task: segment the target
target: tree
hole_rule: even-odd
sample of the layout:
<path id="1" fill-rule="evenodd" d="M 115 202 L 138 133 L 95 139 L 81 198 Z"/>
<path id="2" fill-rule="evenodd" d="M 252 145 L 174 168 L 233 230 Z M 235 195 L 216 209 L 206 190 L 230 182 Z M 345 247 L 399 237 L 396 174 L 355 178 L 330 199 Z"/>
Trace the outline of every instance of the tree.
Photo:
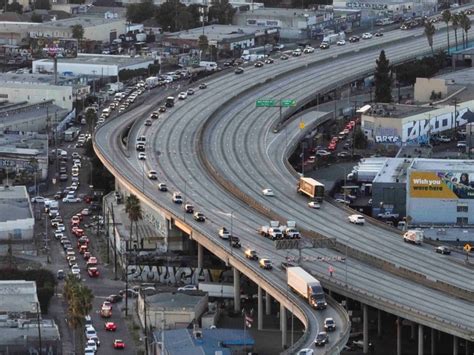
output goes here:
<path id="1" fill-rule="evenodd" d="M 382 50 L 379 57 L 376 61 L 376 65 L 377 65 L 374 77 L 375 79 L 375 101 L 382 103 L 388 103 L 392 101 L 391 92 L 391 82 L 389 60 L 386 58 L 384 50 Z"/>
<path id="2" fill-rule="evenodd" d="M 450 45 L 449 34 L 449 22 L 451 21 L 452 15 L 449 9 L 447 9 L 442 12 L 442 20 L 445 22 L 446 26 L 447 39 L 448 47 L 448 54 L 449 52 Z"/>
<path id="3" fill-rule="evenodd" d="M 208 39 L 206 35 L 200 35 L 199 39 L 198 40 L 198 46 L 201 51 L 201 58 L 203 58 L 209 46 L 209 44 Z"/>
<path id="4" fill-rule="evenodd" d="M 459 22 L 459 15 L 457 14 L 452 14 L 451 18 L 452 26 L 454 30 L 455 34 L 455 41 L 456 51 L 458 48 L 457 31 L 458 30 Z"/>
<path id="5" fill-rule="evenodd" d="M 471 21 L 469 17 L 465 12 L 461 12 L 460 15 L 460 26 L 463 30 L 465 34 L 465 39 L 463 45 L 464 48 L 467 48 L 468 44 L 468 32 L 471 27 Z"/>
<path id="6" fill-rule="evenodd" d="M 149 0 L 141 3 L 131 4 L 127 6 L 127 14 L 126 16 L 128 21 L 135 23 L 141 23 L 146 20 L 151 18 L 156 15 L 157 7 Z"/>
<path id="7" fill-rule="evenodd" d="M 43 19 L 41 15 L 39 14 L 33 13 L 31 16 L 31 21 L 37 23 L 42 23 L 43 21 Z"/>
<path id="8" fill-rule="evenodd" d="M 91 108 L 90 108 L 86 111 L 85 116 L 85 118 L 88 129 L 90 134 L 92 134 L 94 125 L 96 121 L 97 116 L 95 110 Z"/>
<path id="9" fill-rule="evenodd" d="M 84 29 L 82 25 L 79 24 L 71 26 L 72 34 L 72 38 L 77 39 L 79 43 L 79 48 L 81 48 L 82 41 L 84 36 Z"/>
<path id="10" fill-rule="evenodd" d="M 128 215 L 130 222 L 130 241 L 134 240 L 132 239 L 133 223 L 137 222 L 143 218 L 141 206 L 140 201 L 136 195 L 132 194 L 127 197 L 125 205 L 125 210 Z M 138 234 L 137 236 L 137 244 L 138 242 Z"/>
<path id="11" fill-rule="evenodd" d="M 36 0 L 34 3 L 34 7 L 35 9 L 39 9 L 50 10 L 51 9 L 51 5 L 49 1 L 50 0 Z"/>
<path id="12" fill-rule="evenodd" d="M 196 27 L 199 22 L 199 14 L 194 9 L 192 12 L 183 4 L 178 0 L 168 0 L 158 7 L 156 13 L 155 17 L 157 21 L 165 31 L 172 31 L 172 32 L 191 28 Z"/>
<path id="13" fill-rule="evenodd" d="M 11 12 L 15 12 L 21 14 L 23 13 L 23 6 L 18 3 L 19 2 L 14 1 L 11 3 L 7 4 L 7 11 Z"/>
<path id="14" fill-rule="evenodd" d="M 214 23 L 223 24 L 231 24 L 234 15 L 236 11 L 230 4 L 228 0 L 220 0 L 214 5 L 209 8 L 209 16 L 210 22 Z"/>
<path id="15" fill-rule="evenodd" d="M 92 309 L 92 303 L 94 296 L 92 291 L 88 287 L 83 285 L 74 275 L 70 274 L 65 278 L 64 293 L 65 298 L 68 303 L 68 316 L 69 324 L 75 329 L 82 324 L 84 317 L 89 314 Z"/>
<path id="16" fill-rule="evenodd" d="M 365 149 L 367 146 L 368 142 L 367 138 L 362 130 L 360 126 L 357 126 L 354 133 L 354 147 L 358 149 Z"/>
<path id="17" fill-rule="evenodd" d="M 431 49 L 432 54 L 434 57 L 433 42 L 433 37 L 436 31 L 436 29 L 432 22 L 426 21 L 424 25 L 424 34 L 426 35 L 428 42 L 429 45 Z"/>

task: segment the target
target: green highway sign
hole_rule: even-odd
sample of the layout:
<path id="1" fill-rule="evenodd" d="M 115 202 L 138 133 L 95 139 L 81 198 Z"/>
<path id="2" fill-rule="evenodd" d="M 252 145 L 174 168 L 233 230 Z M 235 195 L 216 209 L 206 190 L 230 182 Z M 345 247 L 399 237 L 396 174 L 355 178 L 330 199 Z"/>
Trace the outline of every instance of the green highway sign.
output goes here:
<path id="1" fill-rule="evenodd" d="M 256 101 L 256 107 L 273 107 L 277 106 L 277 100 L 271 99 L 260 99 Z"/>
<path id="2" fill-rule="evenodd" d="M 296 106 L 296 100 L 294 99 L 281 99 L 281 106 L 284 107 L 291 107 Z"/>

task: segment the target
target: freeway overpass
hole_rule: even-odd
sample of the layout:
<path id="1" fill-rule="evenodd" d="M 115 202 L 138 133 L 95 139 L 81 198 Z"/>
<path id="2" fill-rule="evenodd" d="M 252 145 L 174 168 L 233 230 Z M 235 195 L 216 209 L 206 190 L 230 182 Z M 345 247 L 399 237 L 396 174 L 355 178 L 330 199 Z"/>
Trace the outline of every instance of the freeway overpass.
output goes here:
<path id="1" fill-rule="evenodd" d="M 276 112 L 256 110 L 255 97 L 296 98 L 304 103 L 317 93 L 327 91 L 340 84 L 370 72 L 381 48 L 386 49 L 389 59 L 399 61 L 428 51 L 426 39 L 417 31 L 406 33 L 395 31 L 382 38 L 351 47 L 338 48 L 260 68 L 250 68 L 241 76 L 227 74 L 209 82 L 209 88 L 180 103 L 146 133 L 159 155 L 148 155 L 147 168 L 158 168 L 162 178 L 172 187 L 185 192 L 185 197 L 210 217 L 206 227 L 207 237 L 198 242 L 217 254 L 223 250 L 222 259 L 226 261 L 230 251 L 216 236 L 217 229 L 223 225 L 229 226 L 229 215 L 232 211 L 234 234 L 239 235 L 246 245 L 256 248 L 262 256 L 270 256 L 275 263 L 286 258 L 286 253 L 274 249 L 270 242 L 257 236 L 254 229 L 268 222 L 268 216 L 275 215 L 295 220 L 305 229 L 326 236 L 337 238 L 351 256 L 347 263 L 347 278 L 338 273 L 330 280 L 323 264 L 307 262 L 303 265 L 324 281 L 327 288 L 413 321 L 472 341 L 472 281 L 464 279 L 469 270 L 442 259 L 433 259 L 433 255 L 402 244 L 398 234 L 371 223 L 361 229 L 346 223 L 347 212 L 326 204 L 317 217 L 305 208 L 305 201 L 294 193 L 295 178 L 286 168 L 283 159 L 291 142 L 292 132 L 289 139 L 273 135 L 271 129 L 277 118 Z M 156 204 L 174 214 L 169 220 L 182 219 L 181 211 L 172 205 L 169 197 L 157 196 L 156 187 L 147 180 L 142 195 L 140 183 L 144 167 L 134 156 L 132 146 L 127 158 L 113 153 L 106 145 L 116 140 L 115 120 L 98 129 L 96 136 L 96 150 L 116 177 L 152 205 Z M 261 188 L 272 187 L 278 194 L 270 203 L 261 196 Z M 308 257 L 340 255 L 335 250 L 307 251 Z M 275 269 L 272 276 L 282 293 L 284 282 Z M 132 112 L 135 117 L 154 107 L 143 106 Z M 269 276 L 257 270 L 254 276 L 259 282 Z M 442 47 L 445 35 L 435 36 L 435 43 Z M 185 223 L 193 228 L 192 235 L 200 228 L 190 220 Z M 142 134 L 144 129 L 140 127 L 134 130 L 136 134 Z M 243 261 L 242 265 L 230 264 L 239 268 L 249 264 Z M 400 37 L 409 35 L 409 39 L 400 41 Z"/>

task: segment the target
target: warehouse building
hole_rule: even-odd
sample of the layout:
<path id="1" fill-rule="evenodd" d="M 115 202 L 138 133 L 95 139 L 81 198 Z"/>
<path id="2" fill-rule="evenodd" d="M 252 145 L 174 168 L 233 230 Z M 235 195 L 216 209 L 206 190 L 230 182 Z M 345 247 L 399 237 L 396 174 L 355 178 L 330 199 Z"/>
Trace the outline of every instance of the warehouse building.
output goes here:
<path id="1" fill-rule="evenodd" d="M 416 225 L 424 224 L 435 225 L 469 225 L 474 224 L 474 173 L 474 160 L 426 159 L 414 159 L 407 171 L 407 180 L 406 211 L 408 223 Z"/>
<path id="2" fill-rule="evenodd" d="M 5 186 L 0 187 L 0 243 L 4 244 L 9 241 L 16 243 L 31 243 L 33 238 L 34 218 L 29 196 L 25 186 Z"/>

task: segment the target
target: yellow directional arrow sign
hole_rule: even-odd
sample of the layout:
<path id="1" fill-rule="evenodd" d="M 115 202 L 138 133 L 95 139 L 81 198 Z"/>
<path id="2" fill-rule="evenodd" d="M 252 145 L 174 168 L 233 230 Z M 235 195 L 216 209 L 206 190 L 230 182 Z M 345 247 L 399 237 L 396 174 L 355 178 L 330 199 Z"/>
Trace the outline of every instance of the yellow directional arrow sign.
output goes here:
<path id="1" fill-rule="evenodd" d="M 301 121 L 299 125 L 300 130 L 301 129 L 304 129 L 305 128 L 305 124 L 304 121 Z"/>
<path id="2" fill-rule="evenodd" d="M 463 249 L 465 250 L 463 251 L 470 252 L 471 252 L 472 248 L 472 247 L 471 245 L 467 243 L 468 244 L 465 244 Z"/>

